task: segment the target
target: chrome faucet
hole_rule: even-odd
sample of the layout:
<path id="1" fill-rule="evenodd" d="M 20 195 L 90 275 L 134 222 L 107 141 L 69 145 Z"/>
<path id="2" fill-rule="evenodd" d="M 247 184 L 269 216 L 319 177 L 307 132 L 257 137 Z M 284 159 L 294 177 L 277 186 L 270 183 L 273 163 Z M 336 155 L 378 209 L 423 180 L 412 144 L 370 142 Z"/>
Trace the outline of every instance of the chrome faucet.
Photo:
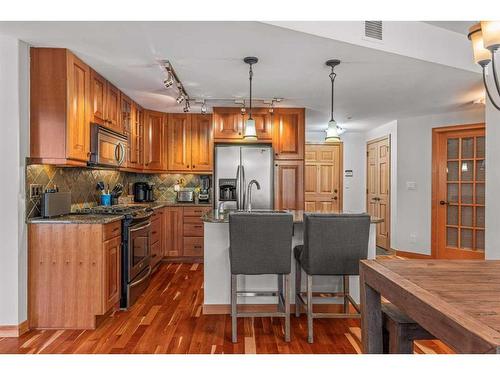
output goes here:
<path id="1" fill-rule="evenodd" d="M 224 214 L 224 207 L 225 201 L 221 201 L 218 203 L 218 207 L 217 212 L 220 214 Z"/>
<path id="2" fill-rule="evenodd" d="M 248 185 L 247 192 L 247 210 L 249 213 L 252 209 L 252 186 L 254 183 L 259 191 L 260 189 L 260 185 L 258 181 L 256 180 L 251 180 Z"/>

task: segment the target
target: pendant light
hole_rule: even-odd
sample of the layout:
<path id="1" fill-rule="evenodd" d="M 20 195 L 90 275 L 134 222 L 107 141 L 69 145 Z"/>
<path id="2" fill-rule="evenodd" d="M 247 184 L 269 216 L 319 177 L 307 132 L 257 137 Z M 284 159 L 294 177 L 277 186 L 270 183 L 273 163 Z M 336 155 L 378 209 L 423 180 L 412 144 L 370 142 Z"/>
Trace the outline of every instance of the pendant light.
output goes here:
<path id="1" fill-rule="evenodd" d="M 256 132 L 255 121 L 252 117 L 252 82 L 253 74 L 252 65 L 258 62 L 258 57 L 246 57 L 242 60 L 247 64 L 249 64 L 249 85 L 250 89 L 249 94 L 249 118 L 245 121 L 244 138 L 246 140 L 257 140 L 257 136 Z"/>
<path id="2" fill-rule="evenodd" d="M 331 115 L 330 119 L 326 133 L 325 142 L 340 142 L 340 139 L 337 124 L 335 120 L 333 115 L 334 109 L 334 82 L 336 77 L 336 73 L 334 71 L 335 66 L 340 65 L 340 60 L 337 59 L 327 60 L 326 65 L 331 67 L 331 72 L 329 76 L 331 80 Z"/>

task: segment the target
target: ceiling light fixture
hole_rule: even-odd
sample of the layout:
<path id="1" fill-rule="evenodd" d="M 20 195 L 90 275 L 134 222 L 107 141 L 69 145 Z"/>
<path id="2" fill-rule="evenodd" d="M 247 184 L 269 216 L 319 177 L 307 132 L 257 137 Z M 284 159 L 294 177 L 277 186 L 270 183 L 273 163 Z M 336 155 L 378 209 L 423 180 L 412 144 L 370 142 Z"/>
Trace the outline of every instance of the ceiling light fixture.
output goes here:
<path id="1" fill-rule="evenodd" d="M 178 95 L 176 101 L 180 105 L 184 100 L 189 101 L 189 96 L 186 91 L 184 87 L 180 81 L 171 64 L 168 60 L 160 60 L 159 63 L 161 67 L 166 73 L 166 77 L 163 81 L 164 86 L 167 90 L 175 86 L 178 92 Z M 189 111 L 190 107 L 188 102 L 187 107 Z"/>
<path id="2" fill-rule="evenodd" d="M 340 64 L 340 60 L 337 59 L 327 60 L 326 65 L 331 67 L 331 72 L 329 75 L 331 82 L 331 115 L 326 132 L 325 142 L 340 142 L 340 139 L 338 130 L 338 126 L 334 118 L 334 82 L 337 74 L 333 71 L 335 67 Z"/>
<path id="3" fill-rule="evenodd" d="M 185 102 L 183 110 L 185 114 L 186 113 L 190 111 L 190 105 L 189 100 L 186 99 Z"/>
<path id="4" fill-rule="evenodd" d="M 500 96 L 500 83 L 495 62 L 495 56 L 500 46 L 500 21 L 482 21 L 469 28 L 468 38 L 472 43 L 474 59 L 475 63 L 479 64 L 482 68 L 483 82 L 487 94 L 490 101 L 497 110 L 500 110 L 500 105 L 494 100 L 492 96 L 486 80 L 486 67 L 491 63 L 493 74 L 493 78 L 498 95 Z"/>
<path id="5" fill-rule="evenodd" d="M 255 125 L 255 121 L 252 117 L 252 87 L 253 71 L 252 66 L 258 62 L 258 57 L 246 57 L 242 60 L 247 64 L 249 64 L 249 88 L 250 86 L 249 95 L 249 118 L 245 121 L 244 138 L 246 140 L 257 140 L 257 137 Z"/>
<path id="6" fill-rule="evenodd" d="M 207 108 L 205 98 L 202 103 L 200 108 L 200 112 L 203 114 L 206 114 L 207 112 Z"/>
<path id="7" fill-rule="evenodd" d="M 180 104 L 182 103 L 184 99 L 184 95 L 181 93 L 180 92 L 176 100 L 177 103 Z"/>

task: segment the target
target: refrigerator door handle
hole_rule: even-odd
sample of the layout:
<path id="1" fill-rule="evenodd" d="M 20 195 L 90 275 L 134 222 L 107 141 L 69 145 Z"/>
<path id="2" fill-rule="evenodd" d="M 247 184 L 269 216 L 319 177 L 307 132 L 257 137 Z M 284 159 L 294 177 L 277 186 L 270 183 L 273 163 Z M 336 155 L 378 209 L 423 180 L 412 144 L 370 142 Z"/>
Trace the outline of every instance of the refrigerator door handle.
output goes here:
<path id="1" fill-rule="evenodd" d="M 241 165 L 238 165 L 236 175 L 236 208 L 238 211 L 241 207 L 240 198 L 240 191 L 241 187 L 240 178 L 240 171 Z"/>
<path id="2" fill-rule="evenodd" d="M 246 206 L 245 207 L 246 196 L 245 192 L 246 182 L 244 166 L 242 164 L 241 167 L 241 178 L 242 182 L 241 187 L 241 197 L 242 195 L 241 209 L 244 210 Z"/>

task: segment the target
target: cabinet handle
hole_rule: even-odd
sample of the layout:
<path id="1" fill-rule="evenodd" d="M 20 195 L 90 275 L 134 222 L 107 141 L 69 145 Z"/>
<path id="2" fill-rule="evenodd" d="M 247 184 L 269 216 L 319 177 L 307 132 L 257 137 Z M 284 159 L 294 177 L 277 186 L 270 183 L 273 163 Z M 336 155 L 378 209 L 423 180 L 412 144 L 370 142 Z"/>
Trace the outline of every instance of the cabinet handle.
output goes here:
<path id="1" fill-rule="evenodd" d="M 194 248 L 199 249 L 202 247 L 200 246 L 196 245 L 198 246 L 194 246 Z"/>
<path id="2" fill-rule="evenodd" d="M 192 168 L 195 168 L 195 165 L 192 165 Z"/>
<path id="3" fill-rule="evenodd" d="M 336 195 L 335 197 L 331 198 L 334 200 L 337 200 L 338 199 Z"/>
<path id="4" fill-rule="evenodd" d="M 202 228 L 202 226 L 200 225 L 195 225 L 194 228 Z"/>

